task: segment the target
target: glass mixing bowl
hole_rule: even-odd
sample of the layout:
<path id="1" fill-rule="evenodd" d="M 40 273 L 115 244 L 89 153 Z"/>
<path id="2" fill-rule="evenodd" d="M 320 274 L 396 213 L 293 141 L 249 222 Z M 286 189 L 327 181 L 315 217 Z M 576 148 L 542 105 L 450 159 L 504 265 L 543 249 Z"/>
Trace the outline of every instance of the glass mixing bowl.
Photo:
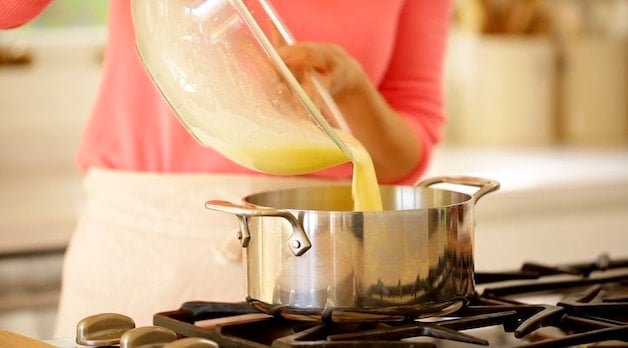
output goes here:
<path id="1" fill-rule="evenodd" d="M 278 174 L 295 174 L 308 173 L 349 161 L 352 154 L 338 134 L 337 130 L 349 131 L 332 99 L 312 74 L 316 95 L 308 94 L 280 58 L 275 45 L 289 44 L 295 41 L 272 7 L 264 0 L 132 0 L 132 13 L 139 55 L 155 84 L 189 132 L 202 144 L 213 148 L 239 164 L 259 171 Z"/>

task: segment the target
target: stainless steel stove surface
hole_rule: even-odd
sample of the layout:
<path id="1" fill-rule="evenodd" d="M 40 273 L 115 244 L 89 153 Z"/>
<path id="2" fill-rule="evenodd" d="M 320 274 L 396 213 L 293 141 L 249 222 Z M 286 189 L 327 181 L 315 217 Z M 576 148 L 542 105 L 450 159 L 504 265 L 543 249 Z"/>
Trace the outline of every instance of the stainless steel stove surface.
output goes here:
<path id="1" fill-rule="evenodd" d="M 518 271 L 498 273 L 475 272 L 476 295 L 458 310 L 443 317 L 416 318 L 411 316 L 397 320 L 376 320 L 368 322 L 334 322 L 332 310 L 320 321 L 309 322 L 286 319 L 280 315 L 282 308 L 277 307 L 277 315 L 268 315 L 257 310 L 253 300 L 241 303 L 185 302 L 180 308 L 155 314 L 154 323 L 157 328 L 165 328 L 177 337 L 195 337 L 210 340 L 222 347 L 288 348 L 293 347 L 323 348 L 362 347 L 422 347 L 467 348 L 487 346 L 496 347 L 628 347 L 628 260 L 613 260 L 604 255 L 589 263 L 567 264 L 554 266 L 526 263 Z"/>
<path id="2" fill-rule="evenodd" d="M 249 302 L 233 303 L 187 302 L 176 310 L 159 313 L 154 316 L 154 324 L 172 329 L 181 336 L 205 337 L 216 342 L 222 347 L 463 347 L 485 346 L 506 347 L 552 347 L 599 346 L 603 341 L 605 345 L 628 347 L 628 260 L 614 261 L 603 255 L 591 263 L 551 266 L 528 263 L 515 272 L 497 273 L 476 273 L 477 294 L 461 309 L 444 317 L 354 323 L 350 322 L 308 322 L 287 320 L 278 315 L 274 316 L 258 313 Z"/>

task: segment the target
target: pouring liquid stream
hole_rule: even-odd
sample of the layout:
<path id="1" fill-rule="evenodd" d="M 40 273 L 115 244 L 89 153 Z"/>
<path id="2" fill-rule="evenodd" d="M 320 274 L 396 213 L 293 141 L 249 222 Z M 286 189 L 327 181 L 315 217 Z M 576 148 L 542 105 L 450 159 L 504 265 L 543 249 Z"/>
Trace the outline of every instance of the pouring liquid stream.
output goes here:
<path id="1" fill-rule="evenodd" d="M 352 194 L 354 205 L 354 210 L 359 211 L 379 211 L 383 210 L 382 202 L 378 184 L 376 174 L 372 160 L 367 150 L 356 138 L 345 132 L 341 131 L 337 131 L 340 137 L 347 146 L 353 157 Z"/>

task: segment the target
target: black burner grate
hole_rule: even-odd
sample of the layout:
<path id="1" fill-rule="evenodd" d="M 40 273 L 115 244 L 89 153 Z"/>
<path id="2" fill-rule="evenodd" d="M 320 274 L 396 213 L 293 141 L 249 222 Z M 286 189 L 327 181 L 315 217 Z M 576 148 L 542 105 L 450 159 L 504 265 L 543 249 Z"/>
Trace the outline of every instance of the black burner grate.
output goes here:
<path id="1" fill-rule="evenodd" d="M 366 322 L 304 322 L 263 314 L 255 309 L 249 302 L 235 303 L 186 302 L 176 311 L 159 313 L 154 316 L 154 324 L 172 329 L 182 336 L 203 337 L 216 341 L 222 347 L 309 347 L 467 347 L 479 346 L 520 347 L 568 347 L 612 340 L 616 342 L 616 346 L 628 347 L 628 261 L 610 262 L 607 258 L 593 263 L 552 267 L 526 263 L 519 272 L 493 273 L 476 273 L 476 283 L 492 282 L 460 309 L 444 318 L 414 319 Z M 523 295 L 556 293 L 560 299 L 554 303 L 524 303 L 519 300 Z M 493 341 L 475 333 L 475 329 L 490 328 L 498 333 L 499 341 Z M 543 329 L 554 328 L 558 332 L 548 336 Z M 219 323 L 211 322 L 218 319 L 227 319 Z"/>

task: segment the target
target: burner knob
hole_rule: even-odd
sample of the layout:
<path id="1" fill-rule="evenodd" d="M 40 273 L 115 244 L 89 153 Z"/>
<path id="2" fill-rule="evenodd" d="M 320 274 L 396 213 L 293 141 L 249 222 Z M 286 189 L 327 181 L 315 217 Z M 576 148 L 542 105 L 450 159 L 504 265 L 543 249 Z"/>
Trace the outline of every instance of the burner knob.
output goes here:
<path id="1" fill-rule="evenodd" d="M 146 327 L 141 327 L 130 330 L 124 333 L 120 339 L 120 348 L 143 348 L 156 347 L 177 340 L 178 336 L 175 332 L 167 328 L 156 326 L 144 326 Z"/>
<path id="2" fill-rule="evenodd" d="M 114 313 L 102 313 L 87 317 L 78 322 L 76 329 L 77 330 L 76 343 L 81 345 L 94 347 L 109 346 L 118 344 L 122 335 L 129 330 L 135 328 L 135 323 L 133 319 L 125 315 Z"/>
<path id="3" fill-rule="evenodd" d="M 163 346 L 163 348 L 219 348 L 219 345 L 215 342 L 207 339 L 195 337 L 188 337 L 171 342 Z"/>

